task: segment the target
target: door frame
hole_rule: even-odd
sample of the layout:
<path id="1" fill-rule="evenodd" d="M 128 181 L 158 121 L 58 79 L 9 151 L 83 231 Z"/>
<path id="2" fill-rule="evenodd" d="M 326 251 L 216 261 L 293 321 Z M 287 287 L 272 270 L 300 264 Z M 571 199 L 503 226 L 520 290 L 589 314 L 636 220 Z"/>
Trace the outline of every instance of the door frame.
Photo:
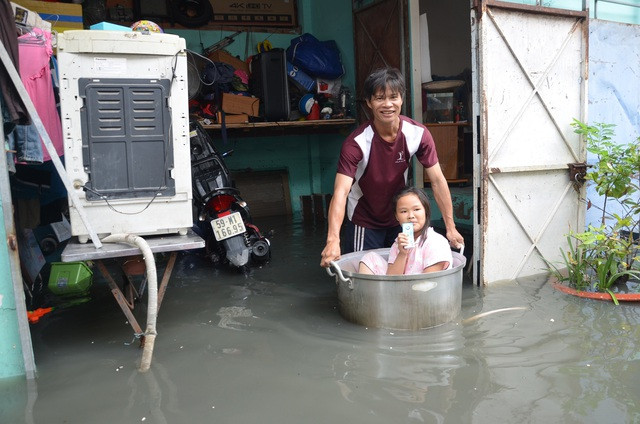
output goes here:
<path id="1" fill-rule="evenodd" d="M 479 85 L 478 51 L 479 47 L 478 32 L 478 25 L 488 7 L 523 12 L 565 17 L 572 17 L 584 20 L 583 30 L 585 34 L 586 63 L 584 69 L 588 69 L 588 25 L 589 15 L 586 0 L 582 1 L 582 11 L 576 11 L 533 5 L 527 5 L 494 0 L 470 0 L 470 16 L 472 68 L 472 108 L 473 116 L 471 120 L 473 135 L 473 197 L 474 205 L 473 254 L 471 267 L 473 271 L 473 280 L 478 285 L 485 284 L 485 276 L 482 268 L 484 251 L 483 252 L 485 232 L 482 225 L 486 222 L 487 200 L 487 189 L 490 171 L 486 169 L 487 159 L 484 155 L 487 149 L 486 140 L 487 135 L 482 123 L 486 124 L 486 117 L 481 116 L 481 107 Z M 421 68 L 419 22 L 419 0 L 411 0 L 409 6 L 410 44 L 412 87 L 413 93 L 419 93 L 421 89 L 419 82 L 421 77 Z M 413 97 L 413 118 L 421 121 L 422 111 L 422 104 L 420 99 Z M 423 170 L 419 163 L 414 160 L 414 180 L 419 188 L 423 186 L 421 177 Z M 586 106 L 587 98 L 585 82 L 582 94 L 583 111 L 580 119 L 586 120 Z M 584 73 L 584 80 L 588 80 L 588 72 Z M 584 211 L 581 218 L 584 222 Z"/>

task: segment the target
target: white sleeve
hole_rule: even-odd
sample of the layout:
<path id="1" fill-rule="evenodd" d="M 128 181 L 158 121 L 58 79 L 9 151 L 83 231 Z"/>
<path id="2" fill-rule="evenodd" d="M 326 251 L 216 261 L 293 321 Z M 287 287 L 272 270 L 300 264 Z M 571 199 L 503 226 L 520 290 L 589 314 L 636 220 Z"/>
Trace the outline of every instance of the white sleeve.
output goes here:
<path id="1" fill-rule="evenodd" d="M 439 262 L 448 262 L 449 264 L 448 269 L 452 267 L 453 259 L 449 243 L 446 238 L 432 230 L 428 233 L 426 243 L 425 255 L 423 259 L 424 269 Z"/>

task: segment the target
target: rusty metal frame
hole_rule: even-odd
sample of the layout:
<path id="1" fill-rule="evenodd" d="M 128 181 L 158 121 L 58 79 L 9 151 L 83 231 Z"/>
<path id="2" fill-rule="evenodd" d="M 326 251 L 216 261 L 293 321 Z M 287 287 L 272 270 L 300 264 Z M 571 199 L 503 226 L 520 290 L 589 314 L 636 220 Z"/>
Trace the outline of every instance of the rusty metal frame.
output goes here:
<path id="1" fill-rule="evenodd" d="M 521 4 L 497 0 L 473 0 L 472 8 L 477 10 L 479 20 L 482 16 L 487 11 L 487 7 L 504 9 L 507 10 L 512 10 L 529 13 L 579 18 L 588 19 L 589 15 L 589 11 L 586 2 L 583 1 L 583 11 L 575 11 L 571 10 L 554 8 L 536 5 L 531 5 Z"/>
<path id="2" fill-rule="evenodd" d="M 493 160 L 522 116 L 533 99 L 537 96 L 562 139 L 574 159 L 578 162 L 578 156 L 569 143 L 545 101 L 538 90 L 552 68 L 558 61 L 579 25 L 581 19 L 576 19 L 562 44 L 555 54 L 552 60 L 536 82 L 533 81 L 519 58 L 508 41 L 495 18 L 491 10 L 486 10 L 487 14 L 512 56 L 515 60 L 526 79 L 532 87 L 532 90 L 521 106 L 519 110 L 496 145 L 494 150 L 488 158 L 489 164 Z"/>
<path id="3" fill-rule="evenodd" d="M 537 95 L 541 103 L 570 153 L 577 161 L 578 157 L 561 130 L 543 98 L 539 93 L 538 88 L 551 69 L 557 62 L 580 23 L 582 19 L 576 19 L 565 39 L 549 64 L 536 83 L 532 80 L 502 31 L 491 10 L 487 9 L 486 14 L 491 20 L 503 41 L 523 73 L 526 79 L 532 85 L 532 91 L 523 103 L 521 108 L 507 128 L 501 139 L 496 145 L 494 150 L 487 160 L 489 164 L 504 144 L 510 133 L 524 113 L 532 100 Z M 563 191 L 537 233 L 533 236 L 529 233 L 516 212 L 512 209 L 510 204 L 502 192 L 492 173 L 500 173 L 509 171 L 506 169 L 488 169 L 488 179 L 493 186 L 520 227 L 531 243 L 529 247 L 514 271 L 512 279 L 517 277 L 535 249 L 543 257 L 538 245 L 540 240 L 547 229 L 565 197 L 573 185 L 569 180 Z M 528 167 L 516 167 L 510 171 L 537 171 L 552 168 Z M 561 169 L 565 169 L 564 165 Z"/>
<path id="4" fill-rule="evenodd" d="M 564 198 L 573 186 L 574 185 L 570 182 L 566 185 L 562 194 L 558 199 L 537 233 L 533 236 L 529 233 L 524 225 L 519 218 L 516 212 L 511 207 L 511 205 L 500 189 L 493 176 L 489 174 L 489 180 L 492 184 L 502 200 L 520 227 L 531 243 L 514 272 L 511 279 L 516 279 L 522 269 L 534 250 L 537 250 L 540 255 L 543 256 L 537 245 L 550 224 L 553 218 L 559 209 Z"/>
<path id="5" fill-rule="evenodd" d="M 143 347 L 145 338 L 143 330 L 132 312 L 134 308 L 133 299 L 129 300 L 125 295 L 116 282 L 102 260 L 96 260 L 96 263 L 101 273 L 106 280 L 114 298 L 127 319 L 134 332 L 135 336 L 140 338 L 140 347 Z M 157 309 L 157 314 L 159 312 L 163 298 L 177 258 L 177 251 L 172 251 L 162 277 L 161 283 L 158 288 Z"/>
<path id="6" fill-rule="evenodd" d="M 532 88 L 530 95 L 524 101 L 521 108 L 511 122 L 490 156 L 486 156 L 482 159 L 484 172 L 482 177 L 483 197 L 487 199 L 488 184 L 492 185 L 524 233 L 531 243 L 511 277 L 515 279 L 521 271 L 534 250 L 541 254 L 538 243 L 552 221 L 553 217 L 560 207 L 568 192 L 575 185 L 569 180 L 537 234 L 533 235 L 529 233 L 505 197 L 492 174 L 512 172 L 567 169 L 567 166 L 541 166 L 500 168 L 487 168 L 490 163 L 502 146 L 532 100 L 537 95 L 542 105 L 571 155 L 578 161 L 579 159 L 576 153 L 569 143 L 543 98 L 539 93 L 538 88 L 553 66 L 558 61 L 577 28 L 581 28 L 588 34 L 588 10 L 580 12 L 536 6 L 523 5 L 493 0 L 474 0 L 473 4 L 479 20 L 484 13 L 488 16 L 512 56 Z M 576 19 L 563 42 L 548 65 L 537 83 L 532 80 L 504 34 L 490 8 L 492 8 L 564 17 L 572 17 Z M 588 46 L 585 46 L 585 57 L 588 58 Z M 486 141 L 487 134 L 483 133 L 482 139 Z M 482 148 L 487 152 L 487 147 L 485 143 Z M 486 211 L 486 204 L 483 203 L 483 210 Z M 584 75 L 585 79 L 588 79 L 588 75 Z M 584 71 L 588 74 L 588 68 Z"/>

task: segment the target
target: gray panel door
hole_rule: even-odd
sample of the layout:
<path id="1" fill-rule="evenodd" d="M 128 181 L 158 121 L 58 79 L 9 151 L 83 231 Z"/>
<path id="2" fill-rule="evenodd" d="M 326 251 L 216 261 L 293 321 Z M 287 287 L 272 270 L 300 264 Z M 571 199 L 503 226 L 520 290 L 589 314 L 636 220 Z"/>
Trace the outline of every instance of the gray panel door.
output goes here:
<path id="1" fill-rule="evenodd" d="M 170 172 L 173 167 L 173 155 L 171 131 L 171 118 L 168 103 L 170 84 L 169 80 L 115 79 L 95 79 L 83 78 L 79 80 L 80 92 L 84 102 L 81 112 L 83 143 L 83 164 L 89 176 L 87 199 L 92 200 L 103 198 L 114 199 L 123 198 L 152 197 L 156 195 L 171 196 L 175 194 L 175 182 L 171 177 Z"/>

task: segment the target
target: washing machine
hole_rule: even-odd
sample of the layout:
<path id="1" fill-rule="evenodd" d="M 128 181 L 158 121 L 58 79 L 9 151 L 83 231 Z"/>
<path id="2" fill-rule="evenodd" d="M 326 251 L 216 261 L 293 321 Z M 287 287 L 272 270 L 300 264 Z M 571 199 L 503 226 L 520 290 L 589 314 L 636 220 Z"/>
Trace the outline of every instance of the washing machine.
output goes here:
<path id="1" fill-rule="evenodd" d="M 59 70 L 61 115 L 64 141 L 64 159 L 65 167 L 90 224 L 99 237 L 115 233 L 129 233 L 144 235 L 176 233 L 185 234 L 193 225 L 189 137 L 187 65 L 185 40 L 176 35 L 157 33 L 89 30 L 67 31 L 58 35 L 57 55 Z M 69 202 L 71 231 L 83 244 L 89 240 L 89 234 L 75 205 Z"/>

